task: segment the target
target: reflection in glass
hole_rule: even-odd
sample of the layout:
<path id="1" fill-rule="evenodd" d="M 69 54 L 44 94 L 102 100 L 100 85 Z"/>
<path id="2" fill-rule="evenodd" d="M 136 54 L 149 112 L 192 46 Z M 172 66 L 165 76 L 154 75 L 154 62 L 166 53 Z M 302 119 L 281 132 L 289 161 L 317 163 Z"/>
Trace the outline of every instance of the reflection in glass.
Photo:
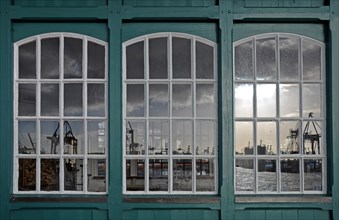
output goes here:
<path id="1" fill-rule="evenodd" d="M 134 155 L 144 155 L 145 153 L 145 147 L 146 125 L 144 121 L 127 121 L 126 124 L 126 154 L 129 155 L 129 154 Z"/>
<path id="2" fill-rule="evenodd" d="M 167 37 L 160 37 L 162 38 L 157 38 L 149 39 L 149 78 L 152 79 L 167 79 L 168 77 L 168 68 L 167 47 Z"/>
<path id="3" fill-rule="evenodd" d="M 254 168 L 254 164 L 253 159 L 236 159 L 235 162 L 235 190 L 238 191 L 254 191 L 255 185 Z"/>
<path id="4" fill-rule="evenodd" d="M 143 79 L 144 77 L 144 41 L 143 41 L 132 44 L 126 47 L 126 78 L 129 79 Z"/>
<path id="5" fill-rule="evenodd" d="M 257 87 L 257 96 L 256 94 L 257 100 L 257 116 L 260 117 L 276 117 L 276 85 L 274 84 L 258 84 Z"/>
<path id="6" fill-rule="evenodd" d="M 172 60 L 173 78 L 175 79 L 184 78 L 186 79 L 191 78 L 191 40 L 189 39 L 180 38 L 176 37 L 172 37 Z"/>
<path id="7" fill-rule="evenodd" d="M 261 191 L 277 191 L 277 175 L 276 164 L 276 160 L 265 160 L 261 159 L 259 160 L 258 161 L 258 190 Z"/>
<path id="8" fill-rule="evenodd" d="M 176 191 L 191 191 L 192 189 L 192 160 L 190 159 L 174 159 L 173 162 L 173 190 Z"/>
<path id="9" fill-rule="evenodd" d="M 153 120 L 149 122 L 149 130 L 148 134 L 149 134 L 148 140 L 149 144 L 148 145 L 148 149 L 149 155 L 166 155 L 168 154 L 169 134 L 169 124 L 168 120 Z"/>
<path id="10" fill-rule="evenodd" d="M 18 50 L 19 50 L 19 78 L 22 79 L 35 79 L 36 77 L 36 43 L 37 42 L 34 41 L 27 43 L 20 46 Z"/>
<path id="11" fill-rule="evenodd" d="M 71 121 L 65 121 L 63 129 L 64 135 L 63 134 L 64 140 L 64 154 L 83 154 L 84 152 L 84 124 L 83 120 L 75 121 L 77 120 L 73 120 Z"/>
<path id="12" fill-rule="evenodd" d="M 88 181 L 87 188 L 88 186 L 88 191 L 93 192 L 105 192 L 106 190 L 106 172 L 107 174 L 106 167 L 106 160 L 104 159 L 88 159 L 87 166 L 87 171 Z"/>
<path id="13" fill-rule="evenodd" d="M 127 87 L 127 99 L 126 112 L 126 116 L 135 116 L 137 117 L 144 116 L 145 107 L 144 96 L 144 85 L 142 84 L 128 84 Z"/>
<path id="14" fill-rule="evenodd" d="M 126 185 L 127 191 L 144 191 L 145 181 L 145 177 L 144 172 L 145 174 L 144 167 L 145 161 L 143 160 L 132 159 L 130 160 L 126 160 Z"/>
<path id="15" fill-rule="evenodd" d="M 179 116 L 183 117 L 187 116 L 188 117 L 192 116 L 192 93 L 191 84 L 175 84 L 173 85 L 172 96 L 172 115 L 175 116 Z"/>
<path id="16" fill-rule="evenodd" d="M 88 108 L 88 116 L 105 116 L 105 85 L 103 84 L 88 84 L 87 92 Z"/>
<path id="17" fill-rule="evenodd" d="M 41 115 L 44 116 L 58 116 L 59 114 L 59 84 L 50 84 L 44 83 L 46 84 L 41 84 Z"/>
<path id="18" fill-rule="evenodd" d="M 300 191 L 300 176 L 299 159 L 285 159 L 281 160 L 281 191 Z"/>
<path id="19" fill-rule="evenodd" d="M 59 121 L 55 121 L 43 120 L 40 123 L 40 133 L 41 131 L 40 138 L 40 150 L 41 154 L 59 154 L 60 152 L 60 135 L 58 135 Z"/>
<path id="20" fill-rule="evenodd" d="M 152 191 L 168 191 L 168 160 L 160 159 L 152 159 L 150 160 L 149 161 L 149 190 Z"/>
<path id="21" fill-rule="evenodd" d="M 83 85 L 80 83 L 73 83 L 71 84 L 64 84 L 64 116 L 82 116 L 83 114 L 83 97 L 82 90 Z"/>
<path id="22" fill-rule="evenodd" d="M 47 38 L 41 40 L 41 78 L 44 79 L 58 79 L 59 77 L 59 49 L 60 47 L 59 38 Z"/>
<path id="23" fill-rule="evenodd" d="M 235 150 L 235 154 L 240 155 L 253 155 L 254 151 L 254 147 L 253 134 L 253 122 L 242 122 L 238 121 L 236 122 L 235 123 Z"/>
<path id="24" fill-rule="evenodd" d="M 216 138 L 215 140 L 216 134 L 216 123 L 213 121 L 201 120 L 197 120 L 195 125 L 196 127 L 196 131 L 195 138 L 196 142 L 195 153 L 197 155 L 215 155 L 217 149 L 216 148 Z"/>
<path id="25" fill-rule="evenodd" d="M 36 154 L 36 122 L 34 121 L 18 121 L 18 150 L 19 154 Z"/>
<path id="26" fill-rule="evenodd" d="M 276 50 L 276 40 L 274 37 L 270 37 L 272 38 L 258 39 L 256 41 L 256 78 L 259 80 L 275 80 L 277 77 L 277 73 L 276 54 L 275 56 Z"/>
<path id="27" fill-rule="evenodd" d="M 203 43 L 196 41 L 196 78 L 199 79 L 213 79 L 214 77 L 214 51 L 213 47 Z"/>
<path id="28" fill-rule="evenodd" d="M 82 191 L 83 189 L 83 163 L 83 159 L 66 158 L 64 161 L 64 189 L 67 190 L 78 191 Z"/>
<path id="29" fill-rule="evenodd" d="M 303 126 L 303 144 L 304 154 L 316 154 L 318 155 L 323 153 L 322 136 L 323 132 L 322 127 L 322 123 L 319 121 L 304 121 Z"/>
<path id="30" fill-rule="evenodd" d="M 257 122 L 257 154 L 260 155 L 275 155 L 276 153 L 276 148 L 277 144 L 276 137 L 276 122 Z"/>
<path id="31" fill-rule="evenodd" d="M 105 78 L 105 47 L 96 43 L 90 42 L 88 42 L 88 59 L 87 76 L 88 78 L 103 79 Z"/>
<path id="32" fill-rule="evenodd" d="M 36 114 L 36 85 L 34 84 L 19 84 L 19 95 L 18 100 L 19 98 L 18 109 L 18 115 L 21 116 L 35 116 Z"/>
<path id="33" fill-rule="evenodd" d="M 172 127 L 172 146 L 173 154 L 192 154 L 192 150 L 193 134 L 192 136 L 193 130 L 193 125 L 192 121 L 188 120 L 173 120 Z"/>
<path id="34" fill-rule="evenodd" d="M 199 117 L 215 117 L 216 113 L 215 100 L 215 92 L 214 85 L 212 84 L 196 84 L 196 116 Z"/>
<path id="35" fill-rule="evenodd" d="M 197 160 L 196 161 L 196 190 L 199 191 L 214 191 L 215 189 L 215 179 L 214 160 L 212 159 L 199 159 Z"/>
<path id="36" fill-rule="evenodd" d="M 322 95 L 320 84 L 304 84 L 303 87 L 302 91 L 303 97 L 302 96 L 303 117 L 309 117 L 309 113 L 313 113 L 312 116 L 315 117 L 321 117 L 322 115 L 322 110 L 321 106 L 322 100 L 321 93 Z"/>
<path id="37" fill-rule="evenodd" d="M 18 190 L 21 191 L 31 191 L 36 190 L 36 160 L 34 159 L 19 159 L 19 171 L 18 186 Z"/>
<path id="38" fill-rule="evenodd" d="M 105 154 L 106 136 L 105 121 L 97 120 L 91 120 L 87 122 L 87 126 L 88 146 L 88 154 Z"/>
<path id="39" fill-rule="evenodd" d="M 304 190 L 307 191 L 321 191 L 323 190 L 322 183 L 322 160 L 320 159 L 305 159 L 304 162 Z"/>
<path id="40" fill-rule="evenodd" d="M 253 85 L 251 84 L 235 84 L 235 96 L 234 94 L 235 102 L 235 117 L 253 117 Z"/>
<path id="41" fill-rule="evenodd" d="M 241 44 L 235 47 L 234 52 L 235 64 L 234 62 L 235 70 L 235 79 L 238 80 L 252 80 L 253 78 L 253 41 L 249 41 Z"/>
<path id="42" fill-rule="evenodd" d="M 83 47 L 82 43 L 83 43 L 82 39 L 80 39 L 65 37 L 64 40 L 64 78 L 82 78 L 82 67 L 83 51 Z"/>
<path id="43" fill-rule="evenodd" d="M 280 148 L 281 154 L 299 154 L 301 149 L 301 138 L 302 134 L 301 133 L 300 122 L 298 121 L 284 121 L 280 122 L 280 133 L 279 131 L 280 139 Z"/>
<path id="44" fill-rule="evenodd" d="M 60 168 L 59 159 L 41 159 L 41 176 L 40 183 L 41 191 L 55 191 L 59 190 L 59 184 L 60 186 L 59 179 L 59 172 Z"/>
<path id="45" fill-rule="evenodd" d="M 280 116 L 283 117 L 299 117 L 299 108 L 300 110 L 299 101 L 299 85 L 297 84 L 281 84 L 279 85 L 280 95 Z"/>
<path id="46" fill-rule="evenodd" d="M 280 61 L 280 79 L 283 80 L 300 80 L 299 69 L 300 62 L 299 61 L 299 55 L 298 51 L 299 47 L 299 38 L 293 37 L 280 37 L 279 39 Z"/>
<path id="47" fill-rule="evenodd" d="M 307 39 L 303 39 L 302 43 L 303 63 L 303 79 L 306 80 L 320 80 L 321 78 L 321 47 L 315 44 L 315 42 L 311 40 Z"/>
<path id="48" fill-rule="evenodd" d="M 169 102 L 168 85 L 166 84 L 150 84 L 149 87 L 149 116 L 151 117 L 155 117 L 168 116 L 169 114 Z"/>

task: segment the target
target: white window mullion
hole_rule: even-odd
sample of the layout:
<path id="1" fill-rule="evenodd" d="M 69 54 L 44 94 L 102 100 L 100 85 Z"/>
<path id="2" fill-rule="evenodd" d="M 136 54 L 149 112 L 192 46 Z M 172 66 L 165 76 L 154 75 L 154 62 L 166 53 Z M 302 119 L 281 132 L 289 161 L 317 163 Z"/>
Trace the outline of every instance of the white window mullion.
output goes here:
<path id="1" fill-rule="evenodd" d="M 85 193 L 88 192 L 88 174 L 87 176 L 88 164 L 88 122 L 88 104 L 87 96 L 88 92 L 88 67 L 88 41 L 87 37 L 84 37 L 83 44 L 83 75 L 84 81 L 83 85 L 84 89 L 83 100 L 84 110 L 83 108 L 84 119 L 86 120 L 83 120 L 84 126 L 84 148 L 83 169 L 82 182 L 83 184 L 83 190 Z M 106 90 L 106 84 L 105 86 L 105 92 Z M 105 94 L 107 94 L 106 91 Z M 106 125 L 105 128 L 106 130 Z"/>

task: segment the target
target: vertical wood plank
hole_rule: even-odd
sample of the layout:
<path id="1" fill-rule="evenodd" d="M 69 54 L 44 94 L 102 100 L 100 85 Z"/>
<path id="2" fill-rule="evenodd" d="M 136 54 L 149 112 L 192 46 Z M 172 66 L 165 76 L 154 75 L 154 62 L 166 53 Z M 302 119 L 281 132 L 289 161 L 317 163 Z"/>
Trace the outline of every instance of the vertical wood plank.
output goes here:
<path id="1" fill-rule="evenodd" d="M 317 220 L 330 220 L 330 218 L 329 211 L 323 210 L 314 210 L 313 213 L 313 218 Z"/>
<path id="2" fill-rule="evenodd" d="M 262 4 L 261 3 L 262 0 L 245 0 L 245 7 L 261 7 Z"/>
<path id="3" fill-rule="evenodd" d="M 279 1 L 277 0 L 262 0 L 262 5 L 260 6 L 265 7 L 278 7 L 279 5 Z"/>
<path id="4" fill-rule="evenodd" d="M 298 210 L 298 220 L 316 220 L 314 219 L 313 210 Z"/>
<path id="5" fill-rule="evenodd" d="M 250 220 L 262 220 L 266 219 L 266 214 L 265 210 L 251 210 L 250 213 Z"/>
<path id="6" fill-rule="evenodd" d="M 138 220 L 156 220 L 158 219 L 155 219 L 155 215 L 154 210 L 139 210 L 138 213 Z"/>
<path id="7" fill-rule="evenodd" d="M 279 0 L 279 7 L 293 7 L 294 3 L 294 0 Z"/>
<path id="8" fill-rule="evenodd" d="M 266 210 L 266 220 L 283 220 L 282 217 L 282 212 L 284 212 L 284 210 Z"/>
<path id="9" fill-rule="evenodd" d="M 131 210 L 133 211 L 124 211 L 123 214 L 122 219 L 125 220 L 137 220 L 138 218 L 138 212 L 135 210 Z"/>
<path id="10" fill-rule="evenodd" d="M 169 210 L 155 210 L 154 214 L 155 220 L 171 220 L 171 211 Z"/>
<path id="11" fill-rule="evenodd" d="M 244 210 L 242 211 L 235 211 L 235 220 L 246 220 L 250 219 L 250 212 L 248 210 Z"/>
<path id="12" fill-rule="evenodd" d="M 288 210 L 283 210 L 282 213 L 282 219 L 294 220 L 298 220 L 298 211 L 295 209 L 286 209 Z"/>
<path id="13" fill-rule="evenodd" d="M 176 209 L 178 210 L 171 210 L 171 220 L 189 220 L 187 215 L 187 211 L 185 210 L 180 210 Z"/>

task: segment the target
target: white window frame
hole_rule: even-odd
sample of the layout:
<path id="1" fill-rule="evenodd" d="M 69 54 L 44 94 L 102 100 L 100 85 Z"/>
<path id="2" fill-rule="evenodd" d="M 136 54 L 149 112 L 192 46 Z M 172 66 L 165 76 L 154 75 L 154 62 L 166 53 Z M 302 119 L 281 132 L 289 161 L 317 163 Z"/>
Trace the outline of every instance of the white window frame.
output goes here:
<path id="1" fill-rule="evenodd" d="M 123 127 L 123 143 L 122 147 L 123 155 L 123 194 L 181 194 L 216 194 L 218 187 L 218 144 L 217 103 L 217 80 L 218 76 L 217 65 L 217 48 L 216 43 L 207 39 L 193 35 L 174 32 L 163 32 L 159 33 L 146 35 L 129 40 L 123 43 L 122 59 L 123 75 Z M 191 40 L 191 79 L 172 79 L 172 37 L 177 37 Z M 149 64 L 148 60 L 149 48 L 149 39 L 155 38 L 164 37 L 168 38 L 167 47 L 168 69 L 168 79 L 149 79 Z M 172 122 L 177 119 L 180 120 L 192 120 L 193 136 L 192 155 L 173 155 L 171 146 L 172 138 Z M 169 124 L 169 147 L 167 155 L 148 155 L 148 144 L 149 120 L 168 120 Z M 215 121 L 215 139 L 216 147 L 214 155 L 196 155 L 194 150 L 195 136 L 195 122 L 201 119 Z M 145 155 L 127 155 L 125 147 L 126 145 L 126 122 L 129 120 L 144 120 L 146 124 L 145 141 L 146 145 L 145 150 Z M 148 106 L 149 84 L 154 83 L 160 84 L 163 83 L 168 84 L 169 103 L 168 104 L 169 117 L 148 117 Z M 172 84 L 191 84 L 192 94 L 192 109 L 194 113 L 192 117 L 178 117 L 172 116 L 172 110 L 171 106 L 172 100 Z M 210 117 L 206 118 L 196 116 L 195 100 L 196 90 L 196 83 L 207 83 L 214 84 L 215 100 L 215 118 Z M 127 79 L 126 74 L 126 47 L 140 41 L 144 41 L 144 79 Z M 196 51 L 195 46 L 197 41 L 213 47 L 214 64 L 214 79 L 196 79 L 195 75 L 196 73 Z M 126 117 L 127 83 L 139 83 L 145 85 L 145 110 L 144 117 Z M 173 191 L 173 159 L 192 159 L 192 191 Z M 149 191 L 149 159 L 166 159 L 168 162 L 168 191 Z M 214 159 L 214 191 L 205 192 L 196 190 L 196 176 L 195 172 L 197 159 Z M 126 159 L 139 159 L 144 160 L 144 191 L 127 191 L 126 176 Z"/>
<path id="2" fill-rule="evenodd" d="M 53 32 L 29 37 L 14 43 L 14 64 L 13 68 L 14 76 L 14 86 L 13 90 L 14 98 L 14 137 L 13 150 L 14 154 L 13 167 L 13 193 L 18 194 L 107 194 L 108 184 L 108 93 L 108 60 L 107 43 L 101 40 L 88 36 L 74 33 L 64 32 Z M 40 154 L 40 120 L 44 120 L 48 119 L 58 121 L 60 125 L 59 130 L 60 134 L 64 134 L 63 123 L 68 120 L 83 120 L 84 124 L 84 154 L 65 154 L 61 149 L 59 154 Z M 82 40 L 82 78 L 72 79 L 64 79 L 64 37 L 74 38 Z M 59 79 L 41 79 L 41 39 L 59 38 Z M 83 116 L 64 116 L 64 83 L 81 83 L 83 86 L 82 90 L 83 106 Z M 32 155 L 28 154 L 19 154 L 17 145 L 18 141 L 18 120 L 28 120 L 36 122 L 36 154 Z M 87 79 L 87 66 L 88 56 L 87 51 L 88 41 L 105 47 L 105 67 L 103 79 Z M 83 159 L 83 191 L 64 190 L 64 159 L 69 158 Z M 40 111 L 41 108 L 40 89 L 42 83 L 59 83 L 59 116 L 41 116 Z M 34 41 L 36 42 L 36 79 L 19 79 L 19 47 L 24 44 L 28 43 Z M 59 171 L 59 191 L 42 191 L 40 185 L 40 173 L 41 175 L 40 159 L 58 159 L 60 168 Z M 88 145 L 87 122 L 92 119 L 105 121 L 105 153 L 96 155 L 88 154 Z M 104 84 L 105 98 L 105 116 L 101 117 L 87 116 L 87 85 L 90 83 L 97 83 Z M 88 191 L 87 164 L 89 159 L 106 160 L 106 174 L 105 176 L 106 188 L 104 192 L 98 192 Z M 36 84 L 36 116 L 18 116 L 19 95 L 18 88 L 19 83 L 32 83 Z M 36 190 L 30 191 L 19 191 L 18 187 L 19 173 L 19 159 L 36 159 Z M 64 139 L 60 137 L 60 146 L 63 146 Z"/>

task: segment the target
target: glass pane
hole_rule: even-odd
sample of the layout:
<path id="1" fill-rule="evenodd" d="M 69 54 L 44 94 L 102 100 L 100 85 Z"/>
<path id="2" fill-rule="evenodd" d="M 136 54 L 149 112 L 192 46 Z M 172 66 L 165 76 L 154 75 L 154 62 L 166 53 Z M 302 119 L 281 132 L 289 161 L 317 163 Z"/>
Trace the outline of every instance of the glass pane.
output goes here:
<path id="1" fill-rule="evenodd" d="M 192 189 L 192 160 L 190 159 L 174 159 L 173 162 L 173 190 L 176 191 L 191 191 Z"/>
<path id="2" fill-rule="evenodd" d="M 269 38 L 256 40 L 256 76 L 257 80 L 274 80 L 277 78 L 277 74 L 276 55 L 275 57 L 276 49 L 276 39 L 273 37 Z"/>
<path id="3" fill-rule="evenodd" d="M 276 160 L 258 160 L 258 190 L 261 191 L 277 191 L 277 177 L 276 164 Z"/>
<path id="4" fill-rule="evenodd" d="M 235 47 L 234 52 L 234 56 L 235 62 L 234 60 L 235 75 L 235 79 L 238 80 L 253 80 L 253 41 L 250 41 L 243 43 Z"/>
<path id="5" fill-rule="evenodd" d="M 58 116 L 59 114 L 59 84 L 41 84 L 41 115 L 44 116 Z"/>
<path id="6" fill-rule="evenodd" d="M 303 39 L 302 47 L 303 57 L 303 79 L 306 80 L 320 80 L 321 78 L 321 47 L 315 44 L 315 42 L 311 40 L 307 39 Z"/>
<path id="7" fill-rule="evenodd" d="M 106 160 L 104 159 L 88 159 L 87 168 L 88 184 L 88 191 L 93 192 L 105 192 L 106 190 Z"/>
<path id="8" fill-rule="evenodd" d="M 41 39 L 41 78 L 46 79 L 58 79 L 59 77 L 59 49 L 60 47 L 59 38 L 49 38 L 45 39 Z"/>
<path id="9" fill-rule="evenodd" d="M 321 191 L 323 190 L 322 183 L 322 160 L 320 159 L 305 159 L 304 162 L 304 190 L 307 191 Z"/>
<path id="10" fill-rule="evenodd" d="M 196 78 L 199 79 L 213 79 L 214 77 L 214 51 L 213 47 L 203 43 L 196 41 Z"/>
<path id="11" fill-rule="evenodd" d="M 300 39 L 295 37 L 280 37 L 279 39 L 280 61 L 280 79 L 283 80 L 300 80 L 299 69 L 300 64 L 299 59 L 299 52 L 298 54 L 299 47 L 299 43 Z"/>
<path id="12" fill-rule="evenodd" d="M 172 61 L 173 79 L 186 78 L 191 78 L 191 40 L 189 39 L 180 38 L 176 37 L 172 37 Z"/>
<path id="13" fill-rule="evenodd" d="M 304 121 L 303 126 L 303 144 L 304 154 L 316 154 L 318 155 L 324 153 L 322 141 L 323 141 L 322 137 L 323 131 L 322 127 L 322 123 L 318 121 Z"/>
<path id="14" fill-rule="evenodd" d="M 59 121 L 52 121 L 42 120 L 40 126 L 40 133 L 41 131 L 40 139 L 41 137 L 40 141 L 41 147 L 40 145 L 41 150 L 41 154 L 59 154 L 60 152 L 60 135 Z"/>
<path id="15" fill-rule="evenodd" d="M 64 140 L 64 154 L 83 154 L 84 152 L 84 135 L 85 137 L 84 130 L 84 122 L 81 120 L 77 121 L 71 120 L 73 121 L 66 121 L 65 120 L 63 129 L 64 135 L 63 134 Z"/>
<path id="16" fill-rule="evenodd" d="M 196 190 L 199 191 L 214 191 L 215 189 L 215 175 L 214 160 L 212 159 L 199 159 L 197 160 L 196 161 Z"/>
<path id="17" fill-rule="evenodd" d="M 83 98 L 82 89 L 83 85 L 80 83 L 73 83 L 71 84 L 64 84 L 64 116 L 82 116 L 83 114 Z"/>
<path id="18" fill-rule="evenodd" d="M 83 49 L 83 43 L 82 39 L 71 38 L 65 37 L 64 40 L 64 78 L 82 78 L 82 69 Z"/>
<path id="19" fill-rule="evenodd" d="M 160 155 L 166 155 L 168 154 L 169 134 L 169 122 L 166 120 L 153 120 L 149 122 L 149 133 L 148 142 L 149 140 L 148 149 L 149 155 L 155 155 L 153 154 Z"/>
<path id="20" fill-rule="evenodd" d="M 42 191 L 55 191 L 59 190 L 59 184 L 60 186 L 59 179 L 59 169 L 60 171 L 59 159 L 41 159 L 41 180 L 40 185 Z"/>
<path id="21" fill-rule="evenodd" d="M 322 115 L 322 98 L 321 93 L 322 95 L 322 89 L 320 85 L 318 84 L 305 84 L 304 83 L 302 92 L 303 92 L 302 98 L 303 112 L 303 117 L 309 117 L 312 112 L 312 117 L 321 117 Z"/>
<path id="22" fill-rule="evenodd" d="M 105 47 L 96 43 L 90 42 L 88 42 L 88 61 L 87 78 L 104 79 L 105 77 Z"/>
<path id="23" fill-rule="evenodd" d="M 301 144 L 301 129 L 300 122 L 298 121 L 282 121 L 280 124 L 280 146 L 281 154 L 299 154 L 301 149 L 300 150 Z"/>
<path id="24" fill-rule="evenodd" d="M 126 185 L 127 191 L 144 191 L 145 187 L 144 166 L 144 160 L 140 160 L 134 159 L 132 160 L 126 160 Z"/>
<path id="25" fill-rule="evenodd" d="M 215 93 L 214 84 L 197 84 L 196 87 L 196 116 L 199 117 L 210 117 L 214 118 L 216 116 L 215 97 Z"/>
<path id="26" fill-rule="evenodd" d="M 167 43 L 167 37 L 163 37 L 159 38 L 149 39 L 149 78 L 152 79 L 167 79 L 168 77 L 168 72 Z"/>
<path id="27" fill-rule="evenodd" d="M 88 146 L 88 154 L 105 154 L 106 138 L 106 128 L 105 121 L 97 120 L 92 120 L 87 122 L 87 126 Z"/>
<path id="28" fill-rule="evenodd" d="M 253 159 L 236 159 L 235 162 L 235 190 L 238 191 L 254 191 L 255 186 L 254 169 L 254 164 Z"/>
<path id="29" fill-rule="evenodd" d="M 195 133 L 196 146 L 195 151 L 196 155 L 215 155 L 217 149 L 216 140 L 216 124 L 214 121 L 196 120 L 196 135 Z"/>
<path id="30" fill-rule="evenodd" d="M 257 122 L 257 154 L 260 155 L 275 155 L 277 152 L 276 147 L 277 149 L 276 132 L 276 122 Z"/>
<path id="31" fill-rule="evenodd" d="M 235 84 L 235 117 L 253 117 L 253 85 L 251 84 Z"/>
<path id="32" fill-rule="evenodd" d="M 192 154 L 192 150 L 193 134 L 192 136 L 193 130 L 193 125 L 192 121 L 186 120 L 173 120 L 172 127 L 172 146 L 173 154 Z"/>
<path id="33" fill-rule="evenodd" d="M 18 121 L 18 153 L 21 154 L 36 154 L 36 148 L 37 144 L 36 139 L 36 122 L 34 121 Z"/>
<path id="34" fill-rule="evenodd" d="M 19 159 L 19 171 L 18 186 L 18 190 L 21 191 L 31 191 L 36 190 L 36 160 L 34 159 Z"/>
<path id="35" fill-rule="evenodd" d="M 152 191 L 168 191 L 168 160 L 160 159 L 152 159 L 150 160 L 149 161 L 149 190 Z"/>
<path id="36" fill-rule="evenodd" d="M 169 114 L 169 100 L 168 85 L 166 84 L 150 84 L 149 87 L 149 116 L 151 117 L 155 117 L 168 116 Z"/>
<path id="37" fill-rule="evenodd" d="M 285 159 L 281 160 L 281 191 L 300 191 L 300 176 L 299 159 Z"/>
<path id="38" fill-rule="evenodd" d="M 34 84 L 19 84 L 19 92 L 18 115 L 21 116 L 35 116 L 36 114 L 36 85 Z"/>
<path id="39" fill-rule="evenodd" d="M 88 84 L 87 92 L 88 108 L 88 116 L 92 116 L 103 117 L 105 116 L 105 85 L 103 84 Z"/>
<path id="40" fill-rule="evenodd" d="M 132 44 L 126 47 L 126 78 L 129 79 L 144 79 L 144 41 L 143 41 Z"/>
<path id="41" fill-rule="evenodd" d="M 78 191 L 83 191 L 83 159 L 80 159 L 68 158 L 64 160 L 64 188 L 65 190 Z"/>
<path id="42" fill-rule="evenodd" d="M 300 92 L 299 88 L 300 88 L 298 84 L 281 84 L 279 85 L 280 93 L 280 116 L 283 117 L 300 117 L 299 113 L 300 105 L 300 101 L 299 97 Z"/>
<path id="43" fill-rule="evenodd" d="M 145 147 L 146 125 L 144 121 L 127 121 L 126 124 L 126 154 L 128 155 L 132 154 L 133 155 L 141 155 L 145 154 Z"/>
<path id="44" fill-rule="evenodd" d="M 144 94 L 144 85 L 142 84 L 131 84 L 127 85 L 127 99 L 126 112 L 126 116 L 133 116 L 140 117 L 144 116 L 145 107 Z"/>
<path id="45" fill-rule="evenodd" d="M 34 41 L 27 43 L 20 46 L 18 50 L 19 54 L 19 78 L 22 79 L 35 79 L 36 77 L 36 43 L 37 42 Z"/>
<path id="46" fill-rule="evenodd" d="M 274 84 L 258 84 L 257 87 L 257 116 L 260 117 L 276 117 L 276 85 Z"/>
<path id="47" fill-rule="evenodd" d="M 173 85 L 172 96 L 172 115 L 175 116 L 188 117 L 192 116 L 192 93 L 191 84 L 175 84 Z"/>
<path id="48" fill-rule="evenodd" d="M 235 122 L 235 154 L 238 155 L 253 155 L 254 151 L 253 128 L 253 122 Z"/>

